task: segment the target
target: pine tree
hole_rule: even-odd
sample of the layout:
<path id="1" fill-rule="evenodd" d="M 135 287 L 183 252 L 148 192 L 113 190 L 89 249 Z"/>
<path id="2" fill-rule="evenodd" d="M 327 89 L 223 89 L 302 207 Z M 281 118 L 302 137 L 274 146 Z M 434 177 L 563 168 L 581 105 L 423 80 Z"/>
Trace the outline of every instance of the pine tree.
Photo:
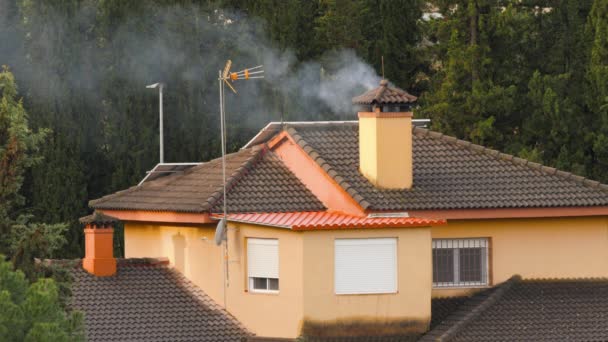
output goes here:
<path id="1" fill-rule="evenodd" d="M 372 62 L 378 71 L 382 68 L 379 62 L 384 57 L 384 68 L 385 76 L 397 85 L 404 89 L 414 89 L 417 74 L 425 71 L 427 66 L 421 58 L 418 45 L 423 37 L 419 23 L 421 19 L 423 2 L 418 0 L 382 0 L 379 4 L 379 15 L 381 26 L 381 34 L 377 37 L 370 37 L 377 40 Z"/>
<path id="2" fill-rule="evenodd" d="M 591 42 L 590 57 L 586 75 L 587 82 L 586 101 L 589 110 L 594 114 L 591 120 L 596 128 L 588 137 L 592 142 L 593 175 L 601 179 L 608 179 L 605 173 L 605 168 L 608 167 L 608 1 L 604 0 L 595 0 L 592 7 L 587 24 L 586 32 Z"/>
<path id="3" fill-rule="evenodd" d="M 0 74 L 0 253 L 6 253 L 10 241 L 9 237 L 13 224 L 19 215 L 18 211 L 24 203 L 24 198 L 20 191 L 24 181 L 24 175 L 27 169 L 39 162 L 38 149 L 44 138 L 48 132 L 43 130 L 34 133 L 28 126 L 28 116 L 21 101 L 17 98 L 17 89 L 14 77 L 5 66 Z"/>
<path id="4" fill-rule="evenodd" d="M 61 303 L 60 294 L 57 284 L 53 279 L 41 278 L 30 285 L 22 272 L 12 270 L 12 265 L 0 255 L 0 335 L 3 341 L 11 342 L 24 341 L 84 341 L 82 313 L 76 312 L 67 312 Z"/>

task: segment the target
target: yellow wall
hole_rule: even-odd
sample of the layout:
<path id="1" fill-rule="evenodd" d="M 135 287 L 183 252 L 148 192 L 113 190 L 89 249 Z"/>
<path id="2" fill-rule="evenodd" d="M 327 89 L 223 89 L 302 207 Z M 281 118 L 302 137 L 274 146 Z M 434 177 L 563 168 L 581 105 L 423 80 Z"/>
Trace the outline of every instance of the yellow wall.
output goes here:
<path id="1" fill-rule="evenodd" d="M 125 254 L 126 258 L 141 257 L 167 257 L 172 265 L 209 295 L 220 305 L 224 306 L 225 298 L 228 310 L 253 332 L 261 336 L 286 337 L 296 337 L 299 331 L 302 314 L 302 252 L 301 235 L 285 229 L 265 228 L 243 224 L 229 224 L 229 259 L 228 287 L 224 298 L 223 286 L 224 269 L 223 264 L 223 247 L 214 244 L 215 226 L 174 226 L 129 222 L 125 226 Z M 247 293 L 246 237 L 263 238 L 279 238 L 279 258 L 280 290 L 278 294 Z"/>
<path id="2" fill-rule="evenodd" d="M 124 229 L 125 239 L 125 258 L 152 257 L 167 257 L 172 265 L 203 290 L 218 303 L 223 303 L 222 280 L 222 271 L 221 263 L 222 257 L 221 248 L 214 245 L 214 225 L 180 226 L 160 225 L 156 223 L 147 223 L 127 222 Z"/>
<path id="3" fill-rule="evenodd" d="M 367 320 L 388 321 L 396 320 L 410 322 L 422 322 L 422 329 L 426 329 L 430 314 L 430 305 L 432 280 L 431 267 L 431 241 L 429 228 L 402 228 L 400 229 L 387 229 L 310 232 L 304 233 L 304 274 L 308 275 L 304 280 L 304 315 L 306 320 L 317 321 L 329 321 L 328 324 L 337 319 L 343 320 L 354 320 L 362 322 Z M 398 255 L 398 292 L 393 294 L 367 295 L 336 295 L 334 291 L 334 240 L 340 238 L 379 238 L 382 237 L 394 237 L 398 239 L 397 251 Z"/>
<path id="4" fill-rule="evenodd" d="M 272 228 L 243 224 L 237 224 L 229 223 L 229 273 L 230 279 L 227 302 L 228 310 L 253 332 L 260 336 L 281 337 L 297 337 L 300 329 L 300 321 L 302 316 L 303 296 L 302 285 L 303 280 L 302 267 L 302 235 L 283 228 Z M 277 238 L 279 245 L 279 292 L 275 294 L 248 292 L 246 254 L 246 238 Z"/>
<path id="5" fill-rule="evenodd" d="M 446 226 L 432 227 L 432 238 L 463 238 L 490 237 L 490 269 L 493 285 L 502 282 L 517 274 L 525 278 L 608 277 L 608 217 L 574 217 L 566 218 L 504 219 L 500 220 L 450 220 Z M 460 295 L 470 291 L 470 289 L 455 289 L 451 290 L 433 289 L 433 296 L 443 296 Z"/>
<path id="6" fill-rule="evenodd" d="M 381 229 L 348 231 L 294 232 L 287 229 L 264 227 L 240 223 L 230 223 L 228 228 L 229 238 L 229 284 L 226 294 L 227 309 L 249 329 L 260 336 L 283 337 L 293 338 L 299 336 L 305 320 L 328 323 L 338 320 L 360 320 L 366 322 L 420 323 L 413 329 L 426 329 L 430 315 L 431 279 L 431 251 L 430 228 Z M 222 289 L 222 248 L 213 244 L 214 226 L 183 227 L 129 222 L 125 224 L 125 257 L 168 257 L 173 265 L 221 305 L 225 302 Z M 335 295 L 334 290 L 334 239 L 339 238 L 370 238 L 375 237 L 398 237 L 398 293 L 374 295 Z M 246 238 L 277 238 L 279 242 L 279 294 L 248 293 L 246 253 Z"/>
<path id="7" fill-rule="evenodd" d="M 377 151 L 376 137 L 377 135 L 377 119 L 373 117 L 361 117 L 359 120 L 359 149 L 360 169 L 361 173 L 373 183 L 377 184 L 377 158 L 378 160 Z"/>
<path id="8" fill-rule="evenodd" d="M 480 289 L 432 289 L 431 238 L 465 238 L 490 237 L 490 259 L 491 285 L 505 281 L 516 273 L 525 278 L 608 277 L 608 217 L 576 217 L 569 218 L 508 219 L 492 220 L 451 220 L 448 225 L 428 228 L 385 229 L 311 232 L 294 232 L 286 229 L 262 227 L 245 224 L 229 224 L 229 286 L 226 294 L 228 310 L 252 331 L 261 336 L 297 337 L 306 321 L 330 324 L 337 321 L 418 321 L 428 324 L 431 296 L 445 296 L 460 295 Z M 175 226 L 127 222 L 125 226 L 125 257 L 168 257 L 173 265 L 220 304 L 224 304 L 222 256 L 222 248 L 214 245 L 214 225 L 188 226 Z M 398 237 L 398 293 L 375 295 L 335 295 L 334 290 L 334 239 L 339 238 L 369 238 L 374 237 Z M 279 239 L 279 264 L 280 290 L 278 294 L 247 293 L 246 237 Z"/>
<path id="9" fill-rule="evenodd" d="M 393 188 L 398 189 L 411 188 L 413 175 L 412 160 L 412 124 L 411 117 L 376 117 L 371 113 L 360 113 L 359 124 L 360 170 L 372 183 L 382 188 Z"/>

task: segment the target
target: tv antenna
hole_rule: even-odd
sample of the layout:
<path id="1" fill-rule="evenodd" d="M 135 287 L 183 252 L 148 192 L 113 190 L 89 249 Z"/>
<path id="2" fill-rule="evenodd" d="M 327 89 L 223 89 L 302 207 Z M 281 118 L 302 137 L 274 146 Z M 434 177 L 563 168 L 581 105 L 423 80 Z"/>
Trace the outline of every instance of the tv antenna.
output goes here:
<path id="1" fill-rule="evenodd" d="M 228 86 L 236 95 L 237 92 L 233 84 L 237 80 L 264 79 L 264 73 L 263 66 L 260 65 L 235 72 L 231 72 L 232 61 L 228 59 L 223 69 L 218 71 L 218 76 L 219 87 L 221 138 L 222 160 L 223 203 L 223 216 L 220 220 L 216 228 L 215 237 L 215 243 L 218 245 L 224 243 L 224 285 L 223 289 L 224 301 L 224 307 L 226 307 L 226 289 L 229 285 L 228 258 L 227 225 L 227 205 L 226 182 L 226 123 L 225 119 L 226 115 L 225 110 L 225 86 Z"/>

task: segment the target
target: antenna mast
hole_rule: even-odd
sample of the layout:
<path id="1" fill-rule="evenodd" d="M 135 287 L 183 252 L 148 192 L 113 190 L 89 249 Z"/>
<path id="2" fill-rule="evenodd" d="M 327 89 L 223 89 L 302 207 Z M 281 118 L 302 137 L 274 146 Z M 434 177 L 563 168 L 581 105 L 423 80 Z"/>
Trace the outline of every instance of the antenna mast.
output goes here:
<path id="1" fill-rule="evenodd" d="M 226 134 L 225 91 L 225 84 L 237 95 L 237 92 L 232 83 L 237 80 L 260 79 L 264 78 L 264 72 L 262 65 L 251 68 L 244 69 L 237 72 L 229 72 L 232 65 L 231 60 L 228 60 L 223 70 L 219 70 L 218 74 L 220 109 L 220 118 L 222 162 L 223 198 L 223 217 L 218 224 L 216 231 L 216 243 L 220 244 L 223 240 L 224 259 L 223 278 L 224 285 L 223 287 L 224 307 L 227 308 L 227 287 L 229 287 L 228 249 L 227 232 L 227 202 L 226 179 L 226 142 L 227 138 Z"/>
<path id="2" fill-rule="evenodd" d="M 164 122 L 163 115 L 163 91 L 165 84 L 161 82 L 145 86 L 150 89 L 159 88 L 159 163 L 162 164 L 164 163 L 164 151 L 163 120 Z"/>

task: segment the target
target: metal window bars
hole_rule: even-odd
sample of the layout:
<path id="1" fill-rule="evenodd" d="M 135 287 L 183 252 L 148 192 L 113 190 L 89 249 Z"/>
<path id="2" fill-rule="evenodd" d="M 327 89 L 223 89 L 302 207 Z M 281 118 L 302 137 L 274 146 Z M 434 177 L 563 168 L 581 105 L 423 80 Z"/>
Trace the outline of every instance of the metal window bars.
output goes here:
<path id="1" fill-rule="evenodd" d="M 433 287 L 437 288 L 454 287 L 471 287 L 484 286 L 488 285 L 488 250 L 489 242 L 488 238 L 469 238 L 467 239 L 433 239 L 432 244 L 433 254 Z"/>

